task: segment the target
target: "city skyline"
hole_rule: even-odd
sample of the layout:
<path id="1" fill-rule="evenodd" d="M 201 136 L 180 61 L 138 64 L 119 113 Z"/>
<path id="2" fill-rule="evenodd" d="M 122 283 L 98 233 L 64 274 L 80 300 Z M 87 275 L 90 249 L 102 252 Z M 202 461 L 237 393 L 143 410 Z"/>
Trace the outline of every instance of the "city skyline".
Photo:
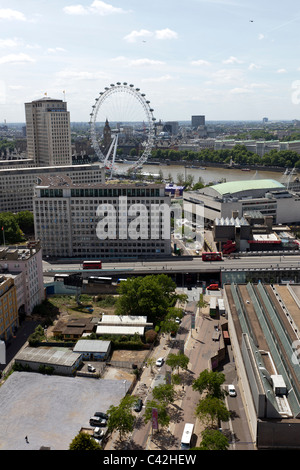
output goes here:
<path id="1" fill-rule="evenodd" d="M 228 120 L 261 120 L 265 115 L 271 120 L 284 120 L 299 119 L 300 93 L 300 61 L 295 54 L 300 16 L 291 0 L 286 1 L 284 11 L 278 0 L 261 2 L 245 0 L 241 4 L 236 0 L 188 0 L 184 2 L 165 0 L 142 4 L 136 0 L 128 0 L 125 4 L 119 0 L 93 0 L 38 2 L 34 0 L 12 0 L 7 8 L 0 8 L 0 61 L 1 69 L 0 92 L 0 122 L 25 122 L 25 103 L 47 96 L 67 100 L 71 121 L 88 121 L 94 100 L 105 87 L 118 81 L 131 83 L 140 88 L 151 102 L 156 120 L 190 120 L 192 115 L 205 115 L 207 121 Z"/>

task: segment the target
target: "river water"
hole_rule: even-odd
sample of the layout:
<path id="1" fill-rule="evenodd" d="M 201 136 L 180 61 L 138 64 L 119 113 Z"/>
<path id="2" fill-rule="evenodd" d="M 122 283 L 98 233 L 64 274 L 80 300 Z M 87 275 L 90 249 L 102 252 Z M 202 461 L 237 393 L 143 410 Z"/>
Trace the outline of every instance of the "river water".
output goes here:
<path id="1" fill-rule="evenodd" d="M 283 174 L 284 170 L 281 172 L 256 170 L 242 171 L 241 169 L 205 167 L 207 169 L 193 168 L 189 168 L 178 165 L 151 165 L 145 164 L 142 169 L 142 173 L 148 173 L 155 176 L 162 172 L 165 179 L 171 176 L 174 183 L 177 182 L 178 175 L 182 175 L 185 179 L 189 174 L 194 177 L 193 183 L 196 184 L 200 177 L 204 184 L 208 184 L 212 182 L 216 183 L 224 179 L 228 182 L 235 181 L 255 179 L 273 179 L 282 183 L 287 182 L 289 177 Z M 123 164 L 121 165 L 117 165 L 122 172 L 126 172 L 131 165 Z"/>

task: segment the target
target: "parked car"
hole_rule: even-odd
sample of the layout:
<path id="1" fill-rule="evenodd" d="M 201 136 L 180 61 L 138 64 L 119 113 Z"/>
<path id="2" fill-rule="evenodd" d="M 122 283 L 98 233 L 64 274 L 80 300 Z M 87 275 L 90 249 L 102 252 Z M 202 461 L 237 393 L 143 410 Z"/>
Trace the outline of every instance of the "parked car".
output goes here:
<path id="1" fill-rule="evenodd" d="M 103 419 L 108 420 L 109 416 L 106 414 L 102 412 L 96 412 L 95 411 L 94 416 L 99 417 Z"/>
<path id="2" fill-rule="evenodd" d="M 181 319 L 178 317 L 176 317 L 175 321 L 178 325 L 179 324 L 181 323 Z"/>
<path id="3" fill-rule="evenodd" d="M 236 390 L 234 386 L 235 385 L 230 384 L 229 386 L 228 384 L 228 392 L 230 396 L 235 397 L 237 395 Z"/>
<path id="4" fill-rule="evenodd" d="M 104 419 L 96 416 L 94 416 L 90 418 L 89 423 L 92 426 L 101 427 L 105 427 L 107 424 L 107 420 Z"/>
<path id="5" fill-rule="evenodd" d="M 90 364 L 88 364 L 87 367 L 89 372 L 96 372 L 96 371 L 95 367 Z"/>
<path id="6" fill-rule="evenodd" d="M 164 361 L 165 360 L 161 357 L 162 358 L 158 358 L 156 362 L 156 366 L 159 367 L 161 367 L 163 365 Z"/>
<path id="7" fill-rule="evenodd" d="M 105 434 L 104 430 L 99 427 L 95 427 L 97 428 L 94 428 L 93 437 L 98 438 L 96 439 L 101 439 L 103 438 Z"/>
<path id="8" fill-rule="evenodd" d="M 219 290 L 219 285 L 217 284 L 210 284 L 207 288 L 207 290 Z"/>
<path id="9" fill-rule="evenodd" d="M 134 411 L 139 412 L 141 411 L 143 405 L 143 401 L 140 399 L 138 399 L 134 406 Z"/>

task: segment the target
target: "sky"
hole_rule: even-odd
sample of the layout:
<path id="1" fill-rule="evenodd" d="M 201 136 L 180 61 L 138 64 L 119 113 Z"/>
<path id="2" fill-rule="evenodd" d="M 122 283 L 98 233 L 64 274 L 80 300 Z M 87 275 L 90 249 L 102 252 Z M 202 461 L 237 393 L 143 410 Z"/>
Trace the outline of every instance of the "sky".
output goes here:
<path id="1" fill-rule="evenodd" d="M 231 120 L 260 120 L 264 117 L 274 120 L 300 119 L 300 58 L 299 54 L 300 18 L 300 7 L 295 0 L 160 0 L 12 0 L 8 2 L 0 0 L 0 125 L 4 122 L 25 122 L 25 103 L 45 96 L 67 100 L 71 121 L 89 121 L 95 99 L 110 83 L 127 82 L 140 89 L 151 103 L 157 121 L 189 121 L 192 115 L 205 115 L 206 121 Z"/>

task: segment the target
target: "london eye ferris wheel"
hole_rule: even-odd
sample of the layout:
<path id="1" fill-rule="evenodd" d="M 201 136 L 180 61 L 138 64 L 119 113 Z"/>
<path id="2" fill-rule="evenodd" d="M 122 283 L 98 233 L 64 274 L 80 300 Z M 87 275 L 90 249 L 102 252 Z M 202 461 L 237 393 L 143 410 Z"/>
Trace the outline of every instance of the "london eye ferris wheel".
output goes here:
<path id="1" fill-rule="evenodd" d="M 100 92 L 93 105 L 89 123 L 92 145 L 99 161 L 107 168 L 111 170 L 111 174 L 117 171 L 115 160 L 118 146 L 137 149 L 137 160 L 131 163 L 129 169 L 132 170 L 136 169 L 146 162 L 153 148 L 155 135 L 153 110 L 150 106 L 150 101 L 146 99 L 146 95 L 140 92 L 140 89 L 131 84 L 117 82 L 116 84 L 112 84 Z M 104 130 L 108 124 L 110 130 L 109 135 L 105 135 Z"/>

